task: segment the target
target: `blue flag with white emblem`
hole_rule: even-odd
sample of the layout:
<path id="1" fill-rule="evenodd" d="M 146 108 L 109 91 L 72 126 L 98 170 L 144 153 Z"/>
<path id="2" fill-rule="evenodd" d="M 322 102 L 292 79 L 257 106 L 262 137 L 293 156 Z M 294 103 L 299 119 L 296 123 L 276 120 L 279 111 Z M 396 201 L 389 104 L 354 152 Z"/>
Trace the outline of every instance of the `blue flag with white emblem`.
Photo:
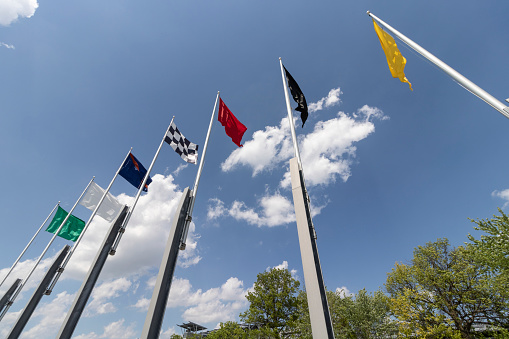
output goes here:
<path id="1" fill-rule="evenodd" d="M 121 171 L 120 169 L 119 174 L 130 183 L 139 189 L 147 172 L 143 165 L 136 159 L 131 152 L 122 166 Z M 143 189 L 146 193 L 148 190 L 148 185 L 153 181 L 149 176 Z"/>

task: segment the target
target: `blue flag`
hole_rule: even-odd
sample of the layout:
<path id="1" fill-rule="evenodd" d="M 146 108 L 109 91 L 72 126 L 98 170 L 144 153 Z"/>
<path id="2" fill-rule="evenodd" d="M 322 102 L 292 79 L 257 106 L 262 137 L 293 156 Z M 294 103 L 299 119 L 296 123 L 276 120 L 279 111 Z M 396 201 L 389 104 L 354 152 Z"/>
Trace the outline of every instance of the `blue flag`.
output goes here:
<path id="1" fill-rule="evenodd" d="M 135 187 L 139 188 L 142 183 L 147 171 L 139 161 L 130 153 L 122 166 L 121 170 L 119 172 L 120 175 Z M 146 193 L 148 190 L 148 185 L 153 181 L 149 176 L 143 189 Z"/>

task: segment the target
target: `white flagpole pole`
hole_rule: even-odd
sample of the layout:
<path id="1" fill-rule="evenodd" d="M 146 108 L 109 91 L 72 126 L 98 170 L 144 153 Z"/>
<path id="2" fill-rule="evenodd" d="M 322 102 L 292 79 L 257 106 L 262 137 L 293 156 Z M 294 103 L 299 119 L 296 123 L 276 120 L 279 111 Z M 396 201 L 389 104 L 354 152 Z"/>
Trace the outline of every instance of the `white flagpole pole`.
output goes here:
<path id="1" fill-rule="evenodd" d="M 194 207 L 198 186 L 200 179 L 204 163 L 205 156 L 207 149 L 212 126 L 219 97 L 220 92 L 218 90 L 217 94 L 208 129 L 205 141 L 204 147 L 196 177 L 194 186 L 192 192 L 191 201 L 190 201 L 183 233 L 182 238 L 180 241 L 180 249 L 184 250 L 186 246 L 186 240 L 188 232 L 188 228 L 190 223 L 192 219 L 192 214 Z"/>
<path id="2" fill-rule="evenodd" d="M 485 91 L 449 66 L 423 48 L 377 17 L 373 14 L 367 11 L 368 15 L 383 26 L 411 48 L 438 67 L 462 86 L 470 92 L 484 101 L 509 119 L 509 107 L 504 104 Z"/>
<path id="3" fill-rule="evenodd" d="M 46 291 L 47 295 L 51 294 L 52 290 L 65 269 L 65 268 L 72 256 L 75 250 L 79 244 L 83 236 L 87 230 L 91 222 L 95 216 L 101 205 L 109 192 L 110 189 L 118 175 L 118 174 L 126 160 L 132 150 L 132 146 L 129 151 L 116 172 L 114 176 L 98 203 L 98 204 L 92 213 L 82 231 L 78 238 L 73 245 L 62 264 L 59 269 L 56 276 L 49 287 Z"/>
<path id="4" fill-rule="evenodd" d="M 16 265 L 17 265 L 21 258 L 29 247 L 33 241 L 39 233 L 50 217 L 59 205 L 60 201 L 55 205 L 55 206 L 43 223 L 41 225 L 32 238 L 18 257 L 14 263 L 11 267 L 9 271 L 0 284 L 0 288 L 1 287 Z"/>
<path id="5" fill-rule="evenodd" d="M 138 200 L 143 190 L 150 175 L 150 173 L 160 152 L 160 151 L 165 140 L 166 135 L 170 127 L 173 122 L 175 117 L 173 116 L 169 126 L 165 131 L 164 135 L 152 161 L 142 182 L 139 188 L 133 204 L 130 208 L 124 222 L 123 222 L 122 226 L 119 231 L 119 234 L 114 243 L 110 252 L 110 255 L 114 255 L 116 253 L 116 249 L 126 228 L 132 214 L 136 206 Z"/>
<path id="6" fill-rule="evenodd" d="M 302 170 L 302 164 L 300 156 L 295 129 L 292 110 L 289 98 L 286 78 L 286 74 L 285 74 L 281 58 L 279 58 L 280 64 L 283 83 L 285 96 L 288 115 L 288 116 L 290 123 L 290 128 L 294 147 L 294 151 L 296 158 L 297 158 L 300 169 Z"/>
<path id="7" fill-rule="evenodd" d="M 20 285 L 10 301 L 9 305 L 6 308 L 0 317 L 0 321 L 7 311 L 7 310 L 14 301 L 23 288 L 30 277 L 46 253 L 50 246 L 69 218 L 83 196 L 88 189 L 91 184 L 94 181 L 95 175 L 90 181 L 72 208 L 68 213 L 68 214 L 55 233 L 45 248 L 30 271 Z"/>

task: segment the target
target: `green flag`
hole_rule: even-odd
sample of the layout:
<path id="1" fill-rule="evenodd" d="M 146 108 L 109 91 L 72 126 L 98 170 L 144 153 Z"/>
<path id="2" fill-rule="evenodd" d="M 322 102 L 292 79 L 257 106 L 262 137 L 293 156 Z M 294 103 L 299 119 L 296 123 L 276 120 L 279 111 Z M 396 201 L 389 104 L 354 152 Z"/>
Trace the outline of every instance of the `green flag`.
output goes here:
<path id="1" fill-rule="evenodd" d="M 78 218 L 73 215 L 71 215 L 68 219 L 65 224 L 57 235 L 67 240 L 76 241 L 81 233 L 85 225 L 84 221 Z M 53 233 L 55 233 L 58 229 L 68 214 L 66 211 L 59 206 L 57 211 L 46 231 Z"/>

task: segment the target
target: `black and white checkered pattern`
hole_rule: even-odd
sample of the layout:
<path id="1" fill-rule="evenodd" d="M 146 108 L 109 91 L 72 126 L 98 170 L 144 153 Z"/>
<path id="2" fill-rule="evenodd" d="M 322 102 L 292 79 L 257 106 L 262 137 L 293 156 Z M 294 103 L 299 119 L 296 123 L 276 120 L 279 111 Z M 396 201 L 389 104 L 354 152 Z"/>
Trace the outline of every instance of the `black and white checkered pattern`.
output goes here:
<path id="1" fill-rule="evenodd" d="M 197 163 L 198 153 L 198 145 L 192 143 L 184 137 L 173 122 L 172 122 L 166 135 L 165 140 L 181 157 L 184 161 L 195 164 Z"/>

